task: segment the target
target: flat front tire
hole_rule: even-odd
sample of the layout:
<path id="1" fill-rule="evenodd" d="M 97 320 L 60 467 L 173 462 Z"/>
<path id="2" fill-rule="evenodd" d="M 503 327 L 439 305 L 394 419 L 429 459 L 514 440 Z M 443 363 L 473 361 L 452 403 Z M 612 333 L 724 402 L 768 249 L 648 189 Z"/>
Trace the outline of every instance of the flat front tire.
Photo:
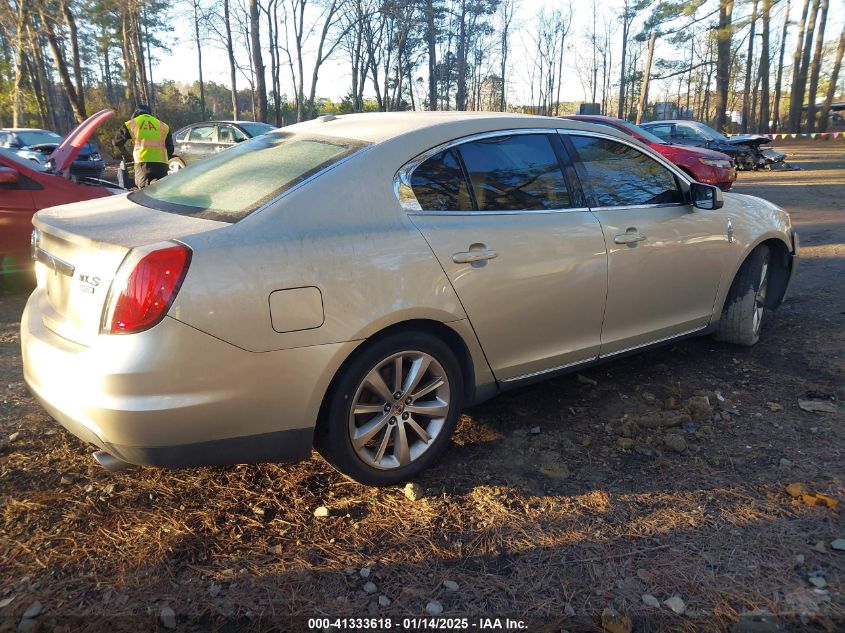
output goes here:
<path id="1" fill-rule="evenodd" d="M 768 246 L 760 244 L 748 257 L 740 268 L 729 291 L 721 317 L 716 337 L 719 340 L 745 346 L 752 346 L 758 342 L 765 314 L 771 267 L 771 253 Z"/>
<path id="2" fill-rule="evenodd" d="M 460 364 L 449 346 L 433 335 L 423 332 L 398 332 L 370 343 L 343 369 L 332 391 L 325 414 L 316 431 L 315 443 L 318 450 L 330 464 L 343 474 L 361 483 L 371 485 L 393 485 L 412 478 L 436 461 L 448 445 L 461 411 L 463 399 L 463 380 Z"/>

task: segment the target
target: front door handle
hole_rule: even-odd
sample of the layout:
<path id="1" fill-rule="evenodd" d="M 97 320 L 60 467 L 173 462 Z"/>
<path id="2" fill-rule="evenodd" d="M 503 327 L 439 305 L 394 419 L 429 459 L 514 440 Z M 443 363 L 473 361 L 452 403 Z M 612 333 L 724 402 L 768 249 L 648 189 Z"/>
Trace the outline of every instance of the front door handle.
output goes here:
<path id="1" fill-rule="evenodd" d="M 459 264 L 473 263 L 497 258 L 498 254 L 492 248 L 483 250 L 460 252 L 454 253 L 452 257 L 453 262 Z"/>
<path id="2" fill-rule="evenodd" d="M 644 235 L 642 235 L 635 231 L 630 231 L 623 234 L 615 236 L 614 240 L 616 244 L 630 244 L 639 242 L 643 241 L 648 238 Z"/>

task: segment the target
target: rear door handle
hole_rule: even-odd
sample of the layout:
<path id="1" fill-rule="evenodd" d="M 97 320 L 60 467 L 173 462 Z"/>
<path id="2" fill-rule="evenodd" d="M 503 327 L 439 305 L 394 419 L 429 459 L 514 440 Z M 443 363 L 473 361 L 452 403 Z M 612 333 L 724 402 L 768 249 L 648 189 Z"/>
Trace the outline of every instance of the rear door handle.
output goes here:
<path id="1" fill-rule="evenodd" d="M 627 233 L 615 236 L 614 240 L 616 244 L 629 244 L 644 241 L 647 237 L 636 232 L 627 232 Z"/>
<path id="2" fill-rule="evenodd" d="M 471 263 L 487 260 L 495 259 L 499 256 L 493 249 L 486 249 L 485 250 L 458 252 L 453 254 L 452 259 L 454 263 L 462 264 Z"/>

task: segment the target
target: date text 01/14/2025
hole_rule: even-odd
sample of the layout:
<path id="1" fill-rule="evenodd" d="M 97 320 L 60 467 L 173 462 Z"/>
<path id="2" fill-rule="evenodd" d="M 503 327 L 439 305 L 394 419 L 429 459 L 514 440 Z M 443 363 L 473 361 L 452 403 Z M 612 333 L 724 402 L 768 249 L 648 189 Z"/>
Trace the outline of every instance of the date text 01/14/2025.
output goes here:
<path id="1" fill-rule="evenodd" d="M 483 617 L 479 618 L 461 618 L 405 617 L 401 621 L 390 618 L 308 618 L 308 629 L 319 631 L 335 630 L 339 631 L 346 630 L 383 631 L 392 630 L 415 631 L 461 631 L 468 630 L 484 632 L 491 631 L 510 631 L 527 630 L 527 623 L 520 619 Z"/>

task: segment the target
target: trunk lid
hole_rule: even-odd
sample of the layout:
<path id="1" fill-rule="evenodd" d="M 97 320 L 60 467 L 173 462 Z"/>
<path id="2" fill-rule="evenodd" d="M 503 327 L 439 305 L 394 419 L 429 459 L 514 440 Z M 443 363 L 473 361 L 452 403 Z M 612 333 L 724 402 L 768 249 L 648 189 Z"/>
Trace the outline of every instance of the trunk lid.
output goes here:
<path id="1" fill-rule="evenodd" d="M 89 345 L 99 334 L 103 313 L 112 283 L 124 259 L 135 248 L 176 239 L 199 233 L 232 226 L 231 224 L 156 211 L 133 203 L 124 196 L 114 196 L 42 210 L 33 217 L 34 226 L 33 245 L 39 294 L 39 309 L 45 326 L 62 337 L 78 344 Z"/>

